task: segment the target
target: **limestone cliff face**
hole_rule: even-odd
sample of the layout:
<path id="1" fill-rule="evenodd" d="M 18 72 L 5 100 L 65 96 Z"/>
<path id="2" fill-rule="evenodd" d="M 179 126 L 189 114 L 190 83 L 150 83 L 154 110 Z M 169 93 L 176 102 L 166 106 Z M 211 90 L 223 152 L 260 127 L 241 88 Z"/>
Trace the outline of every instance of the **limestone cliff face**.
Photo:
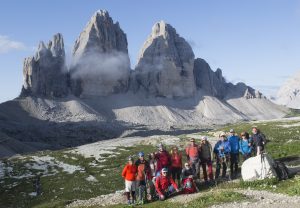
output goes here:
<path id="1" fill-rule="evenodd" d="M 130 63 L 128 55 L 127 42 L 126 34 L 123 32 L 118 23 L 114 23 L 107 11 L 101 10 L 96 12 L 88 23 L 84 30 L 76 41 L 73 51 L 73 65 L 70 70 L 71 83 L 71 87 L 74 94 L 81 97 L 90 96 L 103 96 L 115 93 L 123 92 L 127 90 L 130 70 Z"/>
<path id="2" fill-rule="evenodd" d="M 152 32 L 144 44 L 139 55 L 138 63 L 132 77 L 132 87 L 135 91 L 140 90 L 144 90 L 149 94 L 156 96 L 169 97 L 190 97 L 194 95 L 196 89 L 193 72 L 194 62 L 194 54 L 191 47 L 184 39 L 177 34 L 175 29 L 170 25 L 162 21 L 161 21 L 153 25 Z"/>
<path id="3" fill-rule="evenodd" d="M 38 49 L 34 57 L 25 58 L 23 66 L 23 75 L 24 81 L 23 83 L 21 95 L 31 95 L 53 97 L 62 97 L 68 95 L 67 78 L 67 71 L 65 63 L 65 54 L 63 38 L 61 34 L 57 34 L 53 36 L 53 40 L 49 41 L 47 47 L 44 42 L 40 42 Z"/>
<path id="4" fill-rule="evenodd" d="M 197 89 L 201 89 L 209 95 L 222 99 L 239 98 L 243 97 L 247 99 L 260 98 L 258 99 L 265 98 L 262 93 L 248 86 L 244 83 L 238 83 L 235 85 L 231 83 L 227 83 L 225 79 L 222 74 L 222 70 L 218 69 L 214 72 L 210 67 L 208 63 L 204 59 L 197 58 L 194 63 L 194 73 Z"/>

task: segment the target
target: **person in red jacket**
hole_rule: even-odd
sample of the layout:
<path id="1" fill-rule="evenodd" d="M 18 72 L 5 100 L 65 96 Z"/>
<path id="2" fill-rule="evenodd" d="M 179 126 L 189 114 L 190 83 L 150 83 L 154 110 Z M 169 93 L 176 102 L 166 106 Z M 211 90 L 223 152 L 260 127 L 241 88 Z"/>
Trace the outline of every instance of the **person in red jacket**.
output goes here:
<path id="1" fill-rule="evenodd" d="M 186 152 L 187 160 L 191 166 L 191 167 L 193 170 L 195 175 L 194 176 L 195 179 L 200 179 L 200 147 L 195 143 L 195 139 L 193 138 L 190 139 L 191 144 L 186 147 Z"/>
<path id="2" fill-rule="evenodd" d="M 135 164 L 137 168 L 136 184 L 138 193 L 138 197 L 139 203 L 144 204 L 144 201 L 145 203 L 147 197 L 147 193 L 146 184 L 148 180 L 151 180 L 151 172 L 149 164 L 147 160 L 145 160 L 144 156 L 144 152 L 139 152 L 138 154 L 139 158 L 135 163 Z"/>
<path id="3" fill-rule="evenodd" d="M 156 174 L 157 176 L 160 175 L 161 170 L 164 168 L 169 168 L 171 163 L 171 159 L 169 154 L 168 151 L 167 152 L 162 144 L 159 144 L 158 147 L 159 152 L 155 154 L 155 158 L 157 161 L 157 167 Z"/>
<path id="4" fill-rule="evenodd" d="M 180 186 L 180 180 L 182 169 L 182 154 L 178 152 L 178 147 L 175 146 L 171 151 L 171 174 L 174 181 L 178 180 L 177 181 L 178 186 Z"/>
<path id="5" fill-rule="evenodd" d="M 161 175 L 156 178 L 155 185 L 156 190 L 158 194 L 160 200 L 164 200 L 172 193 L 176 191 L 176 192 L 180 192 L 179 191 L 177 184 L 174 181 L 171 176 L 168 175 L 168 170 L 167 168 L 163 168 L 161 171 Z"/>
<path id="6" fill-rule="evenodd" d="M 122 172 L 122 177 L 124 178 L 125 182 L 125 190 L 127 198 L 128 204 L 134 204 L 135 202 L 135 192 L 136 184 L 135 182 L 137 173 L 137 169 L 136 165 L 133 164 L 133 158 L 131 157 L 129 157 L 128 162 L 124 168 Z M 130 195 L 131 193 L 132 201 L 130 201 L 130 200 Z"/>

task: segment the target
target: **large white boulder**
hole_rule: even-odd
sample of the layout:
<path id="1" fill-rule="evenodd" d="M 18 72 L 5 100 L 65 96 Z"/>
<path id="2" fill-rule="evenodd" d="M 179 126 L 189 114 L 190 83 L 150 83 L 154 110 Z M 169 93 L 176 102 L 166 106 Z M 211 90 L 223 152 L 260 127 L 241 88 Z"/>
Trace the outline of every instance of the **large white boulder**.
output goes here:
<path id="1" fill-rule="evenodd" d="M 273 167 L 274 163 L 274 160 L 267 154 L 262 154 L 264 155 L 259 155 L 248 159 L 243 163 L 241 168 L 242 178 L 245 181 L 262 180 L 262 179 L 278 177 Z"/>

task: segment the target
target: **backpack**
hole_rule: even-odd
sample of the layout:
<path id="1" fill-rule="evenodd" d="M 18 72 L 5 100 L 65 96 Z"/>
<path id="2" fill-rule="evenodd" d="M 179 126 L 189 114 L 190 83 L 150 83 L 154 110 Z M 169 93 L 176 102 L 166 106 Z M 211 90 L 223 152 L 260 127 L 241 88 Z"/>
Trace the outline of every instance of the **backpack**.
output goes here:
<path id="1" fill-rule="evenodd" d="M 278 161 L 274 161 L 274 163 L 273 168 L 274 168 L 279 180 L 285 180 L 289 178 L 289 171 L 285 164 L 282 162 Z"/>

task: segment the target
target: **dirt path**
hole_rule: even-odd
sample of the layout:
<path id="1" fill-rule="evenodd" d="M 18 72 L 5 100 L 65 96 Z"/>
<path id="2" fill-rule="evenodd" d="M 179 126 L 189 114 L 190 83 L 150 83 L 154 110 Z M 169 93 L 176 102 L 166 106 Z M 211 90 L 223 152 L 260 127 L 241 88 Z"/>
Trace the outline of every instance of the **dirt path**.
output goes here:
<path id="1" fill-rule="evenodd" d="M 247 190 L 233 190 L 236 192 L 242 193 L 248 197 L 248 200 L 241 202 L 236 202 L 228 203 L 217 205 L 213 205 L 212 208 L 300 208 L 300 197 L 296 196 L 289 196 L 282 194 L 272 193 L 267 191 Z M 100 206 L 104 206 L 118 204 L 122 204 L 126 203 L 124 194 L 120 191 L 113 194 L 103 195 L 87 200 L 78 200 L 67 206 L 69 208 L 77 207 Z M 207 192 L 201 192 L 196 194 L 184 195 L 179 195 L 168 200 L 171 202 L 176 203 L 180 203 L 185 204 L 197 198 L 207 194 Z"/>
<path id="2" fill-rule="evenodd" d="M 300 208 L 300 197 L 295 196 L 293 197 L 281 194 L 273 193 L 267 191 L 245 190 L 238 190 L 237 192 L 241 193 L 245 195 L 249 198 L 249 200 L 242 202 L 238 203 L 236 202 L 217 205 L 212 206 L 212 208 Z"/>

